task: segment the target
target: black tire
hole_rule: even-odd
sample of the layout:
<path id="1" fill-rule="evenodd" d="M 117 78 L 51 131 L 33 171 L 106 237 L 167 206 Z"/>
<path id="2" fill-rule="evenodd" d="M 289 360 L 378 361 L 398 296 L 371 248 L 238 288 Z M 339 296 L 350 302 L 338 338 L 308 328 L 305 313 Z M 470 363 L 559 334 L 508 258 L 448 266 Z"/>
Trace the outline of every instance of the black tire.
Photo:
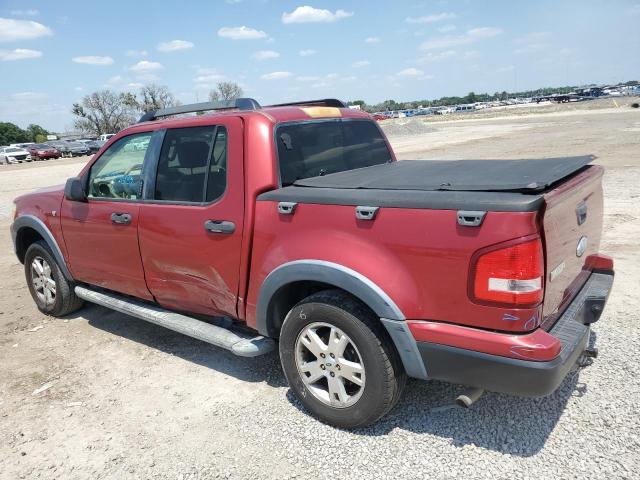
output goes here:
<path id="1" fill-rule="evenodd" d="M 27 284 L 32 297 L 37 306 L 40 311 L 50 316 L 59 317 L 67 315 L 81 308 L 83 304 L 83 300 L 76 296 L 74 290 L 74 285 L 66 279 L 48 246 L 43 240 L 32 243 L 26 251 L 24 263 L 25 273 Z M 34 272 L 32 266 L 35 258 L 41 258 L 47 263 L 51 271 L 51 276 L 55 283 L 55 299 L 53 303 L 48 303 L 40 298 L 33 283 Z"/>
<path id="2" fill-rule="evenodd" d="M 375 314 L 361 302 L 341 290 L 326 290 L 312 295 L 299 302 L 287 315 L 280 333 L 279 347 L 282 366 L 289 385 L 303 406 L 322 422 L 344 429 L 360 428 L 374 423 L 391 410 L 399 399 L 406 382 L 406 374 L 394 345 L 383 326 Z M 366 380 L 360 397 L 352 405 L 338 408 L 325 404 L 311 392 L 303 380 L 296 363 L 296 343 L 299 336 L 306 327 L 317 322 L 329 324 L 336 327 L 347 335 L 356 347 L 366 374 Z"/>

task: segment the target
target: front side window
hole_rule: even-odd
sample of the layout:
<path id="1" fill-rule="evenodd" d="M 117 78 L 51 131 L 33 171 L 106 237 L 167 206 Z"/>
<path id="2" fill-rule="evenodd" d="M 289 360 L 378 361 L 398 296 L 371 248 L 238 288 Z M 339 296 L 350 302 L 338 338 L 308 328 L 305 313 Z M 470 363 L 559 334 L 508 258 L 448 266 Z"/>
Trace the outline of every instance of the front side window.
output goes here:
<path id="1" fill-rule="evenodd" d="M 190 202 L 198 203 L 211 202 L 221 197 L 226 190 L 227 180 L 226 170 L 227 162 L 227 130 L 221 126 L 204 126 L 170 129 L 166 132 L 158 164 L 154 199 L 165 201 Z"/>
<path id="2" fill-rule="evenodd" d="M 386 163 L 393 159 L 383 136 L 375 123 L 367 120 L 328 120 L 326 121 L 283 124 L 276 129 L 276 136 L 279 166 L 282 186 L 292 185 L 296 180 Z"/>
<path id="3" fill-rule="evenodd" d="M 141 198 L 142 190 L 141 172 L 146 152 L 153 132 L 145 132 L 121 138 L 107 149 L 93 165 L 90 172 L 88 197 L 93 198 L 108 198 L 126 200 L 136 200 Z"/>

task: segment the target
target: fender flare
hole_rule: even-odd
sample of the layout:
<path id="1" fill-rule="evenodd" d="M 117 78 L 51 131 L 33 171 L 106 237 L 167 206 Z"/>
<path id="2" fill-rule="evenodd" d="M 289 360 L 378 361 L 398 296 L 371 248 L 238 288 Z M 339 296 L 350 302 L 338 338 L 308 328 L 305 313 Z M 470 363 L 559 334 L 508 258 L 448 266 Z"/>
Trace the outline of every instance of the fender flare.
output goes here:
<path id="1" fill-rule="evenodd" d="M 313 281 L 325 283 L 343 289 L 358 298 L 371 308 L 379 317 L 397 320 L 405 320 L 404 315 L 390 297 L 377 285 L 363 275 L 347 267 L 327 261 L 309 259 L 287 262 L 273 270 L 265 279 L 260 289 L 257 305 L 256 316 L 256 329 L 263 335 L 274 336 L 269 327 L 268 311 L 271 301 L 276 293 L 283 287 L 291 283 L 301 281 Z"/>
<path id="2" fill-rule="evenodd" d="M 22 228 L 31 228 L 37 232 L 42 237 L 49 247 L 62 272 L 67 280 L 72 281 L 74 280 L 69 270 L 61 250 L 53 235 L 47 226 L 38 218 L 32 215 L 22 215 L 15 220 L 11 226 L 12 238 L 16 255 L 18 251 L 17 237 Z"/>
<path id="3" fill-rule="evenodd" d="M 310 259 L 304 259 L 286 263 L 278 267 L 267 276 L 260 289 L 256 312 L 256 328 L 260 334 L 270 337 L 278 335 L 269 324 L 268 314 L 271 301 L 275 295 L 280 289 L 288 284 L 299 281 L 315 281 L 325 283 L 343 289 L 361 300 L 375 312 L 390 335 L 408 375 L 415 378 L 427 379 L 427 373 L 416 343 L 407 326 L 405 316 L 388 294 L 372 281 L 358 272 L 342 265 L 326 261 Z"/>

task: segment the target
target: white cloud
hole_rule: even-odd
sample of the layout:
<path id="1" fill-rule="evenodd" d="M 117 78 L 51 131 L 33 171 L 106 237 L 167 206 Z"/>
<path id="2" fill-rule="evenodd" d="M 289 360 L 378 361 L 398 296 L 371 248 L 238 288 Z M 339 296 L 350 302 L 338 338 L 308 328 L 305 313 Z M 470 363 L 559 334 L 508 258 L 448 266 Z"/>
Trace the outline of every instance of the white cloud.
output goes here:
<path id="1" fill-rule="evenodd" d="M 364 41 L 369 44 L 380 43 L 380 38 L 376 36 L 371 36 L 373 37 L 367 37 Z"/>
<path id="2" fill-rule="evenodd" d="M 628 9 L 628 14 L 633 16 L 638 15 L 640 15 L 640 3 L 633 5 Z"/>
<path id="3" fill-rule="evenodd" d="M 234 40 L 251 40 L 262 39 L 267 37 L 267 35 L 264 31 L 258 30 L 244 26 L 238 27 L 223 27 L 219 29 L 217 33 L 219 37 L 226 38 Z"/>
<path id="4" fill-rule="evenodd" d="M 212 73 L 210 74 L 199 75 L 194 78 L 194 83 L 207 84 L 211 84 L 219 82 L 225 80 L 225 76 L 221 74 Z"/>
<path id="5" fill-rule="evenodd" d="M 399 76 L 412 77 L 413 77 L 425 75 L 423 71 L 413 67 L 402 70 L 396 74 Z"/>
<path id="6" fill-rule="evenodd" d="M 495 70 L 496 72 L 501 73 L 505 73 L 510 72 L 515 70 L 515 66 L 511 65 L 507 65 L 507 66 L 500 67 Z"/>
<path id="7" fill-rule="evenodd" d="M 28 9 L 24 10 L 12 10 L 11 13 L 12 16 L 35 16 L 39 15 L 39 11 L 36 9 Z"/>
<path id="8" fill-rule="evenodd" d="M 278 72 L 274 72 L 267 74 L 262 75 L 261 78 L 265 80 L 278 80 L 288 78 L 292 76 L 292 72 L 282 71 L 276 71 Z"/>
<path id="9" fill-rule="evenodd" d="M 112 65 L 115 61 L 109 56 L 79 56 L 71 59 L 74 63 L 91 65 L 100 66 L 105 66 Z"/>
<path id="10" fill-rule="evenodd" d="M 173 40 L 171 41 L 159 43 L 157 47 L 158 51 L 163 52 L 172 52 L 182 50 L 194 48 L 194 44 L 191 42 L 183 40 Z"/>
<path id="11" fill-rule="evenodd" d="M 326 9 L 319 9 L 309 6 L 300 6 L 290 13 L 282 13 L 282 21 L 284 24 L 303 23 L 316 23 L 320 22 L 325 23 L 334 22 L 338 20 L 353 16 L 353 12 L 349 12 L 339 9 L 334 12 Z"/>
<path id="12" fill-rule="evenodd" d="M 9 95 L 11 100 L 20 101 L 37 101 L 45 99 L 49 97 L 45 93 L 33 92 L 27 91 L 29 92 L 20 92 Z"/>
<path id="13" fill-rule="evenodd" d="M 126 85 L 127 88 L 135 89 L 140 88 L 144 86 L 144 84 L 139 82 L 131 82 Z"/>
<path id="14" fill-rule="evenodd" d="M 316 81 L 320 79 L 320 77 L 316 76 L 299 76 L 295 78 L 297 79 L 295 80 L 302 82 L 311 82 Z"/>
<path id="15" fill-rule="evenodd" d="M 144 57 L 148 55 L 148 51 L 146 50 L 128 50 L 125 54 L 126 56 L 131 57 Z"/>
<path id="16" fill-rule="evenodd" d="M 486 38 L 490 38 L 501 34 L 502 30 L 499 28 L 491 27 L 481 27 L 477 28 L 471 29 L 461 35 L 438 37 L 426 41 L 421 44 L 420 48 L 424 50 L 441 49 L 449 48 L 461 45 L 471 44 Z"/>
<path id="17" fill-rule="evenodd" d="M 311 56 L 316 54 L 317 52 L 316 50 L 312 49 L 305 49 L 299 51 L 299 55 L 303 57 Z"/>
<path id="18" fill-rule="evenodd" d="M 140 74 L 145 74 L 158 71 L 164 69 L 163 65 L 158 62 L 149 61 L 143 60 L 129 67 L 129 70 L 133 71 Z"/>
<path id="19" fill-rule="evenodd" d="M 359 60 L 361 61 L 357 61 L 352 64 L 352 67 L 357 68 L 365 67 L 370 65 L 371 63 L 370 61 L 366 60 Z"/>
<path id="20" fill-rule="evenodd" d="M 457 51 L 451 50 L 447 50 L 437 53 L 429 52 L 423 57 L 418 60 L 419 63 L 429 63 L 441 61 L 455 56 Z"/>
<path id="21" fill-rule="evenodd" d="M 52 35 L 51 29 L 38 22 L 31 21 L 0 18 L 0 42 L 7 42 L 32 39 Z"/>
<path id="22" fill-rule="evenodd" d="M 410 24 L 425 24 L 439 22 L 445 20 L 449 20 L 457 17 L 456 13 L 446 12 L 441 13 L 417 17 L 408 17 L 404 20 Z"/>
<path id="23" fill-rule="evenodd" d="M 27 49 L 18 48 L 11 51 L 0 50 L 0 61 L 13 61 L 18 60 L 38 58 L 42 56 L 42 51 Z"/>
<path id="24" fill-rule="evenodd" d="M 532 53 L 551 48 L 551 43 L 552 36 L 551 32 L 546 32 L 533 32 L 517 38 L 514 40 L 514 44 L 519 47 L 513 51 L 517 54 L 521 54 Z"/>
<path id="25" fill-rule="evenodd" d="M 451 24 L 448 24 L 438 28 L 438 32 L 443 33 L 448 33 L 453 31 L 456 30 L 457 27 L 455 25 Z"/>
<path id="26" fill-rule="evenodd" d="M 262 61 L 270 59 L 274 59 L 280 57 L 280 53 L 277 52 L 272 50 L 263 50 L 255 52 L 251 57 L 257 60 Z"/>

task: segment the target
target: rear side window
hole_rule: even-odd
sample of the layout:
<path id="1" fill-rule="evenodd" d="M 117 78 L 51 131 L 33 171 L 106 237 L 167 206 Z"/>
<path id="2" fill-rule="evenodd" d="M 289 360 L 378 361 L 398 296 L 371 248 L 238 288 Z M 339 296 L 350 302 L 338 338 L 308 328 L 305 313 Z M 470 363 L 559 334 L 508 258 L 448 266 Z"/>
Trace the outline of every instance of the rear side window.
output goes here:
<path id="1" fill-rule="evenodd" d="M 158 200 L 186 202 L 211 202 L 221 197 L 226 190 L 227 178 L 226 174 L 227 158 L 227 130 L 221 126 L 205 126 L 174 129 L 167 130 L 164 140 L 158 164 L 154 199 Z"/>
<path id="2" fill-rule="evenodd" d="M 367 120 L 328 120 L 328 121 L 282 124 L 276 129 L 276 136 L 281 182 L 283 186 L 292 185 L 296 180 L 386 163 L 392 160 L 390 151 L 380 131 L 375 123 Z"/>

